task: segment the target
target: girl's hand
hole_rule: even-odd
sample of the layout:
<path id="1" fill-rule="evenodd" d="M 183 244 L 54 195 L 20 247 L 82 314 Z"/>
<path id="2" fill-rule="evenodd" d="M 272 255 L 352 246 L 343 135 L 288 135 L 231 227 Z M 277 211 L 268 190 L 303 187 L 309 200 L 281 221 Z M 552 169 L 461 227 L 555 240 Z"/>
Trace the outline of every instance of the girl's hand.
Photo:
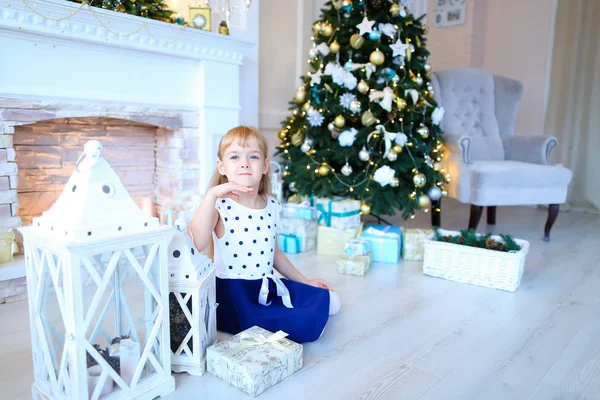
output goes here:
<path id="1" fill-rule="evenodd" d="M 331 291 L 333 291 L 332 287 L 325 281 L 320 279 L 311 279 L 306 282 L 309 285 L 316 287 L 325 289 Z"/>
<path id="2" fill-rule="evenodd" d="M 239 193 L 253 193 L 255 189 L 251 186 L 244 186 L 236 184 L 231 182 L 229 182 L 216 186 L 210 189 L 217 198 L 231 198 L 235 200 L 239 200 Z"/>

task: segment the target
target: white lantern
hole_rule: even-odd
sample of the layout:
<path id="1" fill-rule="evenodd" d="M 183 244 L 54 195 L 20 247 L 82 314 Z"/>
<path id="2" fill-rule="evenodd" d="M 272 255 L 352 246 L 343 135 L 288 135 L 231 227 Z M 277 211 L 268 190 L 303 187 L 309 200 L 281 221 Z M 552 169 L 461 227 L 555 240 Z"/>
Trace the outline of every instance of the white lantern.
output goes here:
<path id="1" fill-rule="evenodd" d="M 183 218 L 179 218 L 174 224 L 178 231 L 175 235 L 169 247 L 170 322 L 171 332 L 172 370 L 176 372 L 187 372 L 192 375 L 203 375 L 206 369 L 206 349 L 216 342 L 216 317 L 215 266 L 208 257 L 198 252 L 189 236 L 185 234 L 186 225 Z"/>
<path id="2" fill-rule="evenodd" d="M 270 161 L 271 166 L 270 170 L 271 174 L 270 176 L 271 180 L 271 189 L 272 195 L 276 198 L 281 202 L 283 201 L 283 190 L 282 169 L 280 164 L 274 161 Z"/>
<path id="3" fill-rule="evenodd" d="M 98 141 L 89 141 L 61 195 L 51 209 L 33 220 L 33 226 L 21 228 L 24 240 L 34 371 L 33 398 L 74 399 L 96 399 L 108 396 L 112 399 L 150 399 L 172 392 L 175 386 L 171 371 L 171 353 L 168 346 L 170 339 L 168 312 L 168 244 L 174 232 L 173 228 L 159 225 L 158 220 L 143 213 L 130 197 L 114 171 L 102 156 L 103 147 Z"/>

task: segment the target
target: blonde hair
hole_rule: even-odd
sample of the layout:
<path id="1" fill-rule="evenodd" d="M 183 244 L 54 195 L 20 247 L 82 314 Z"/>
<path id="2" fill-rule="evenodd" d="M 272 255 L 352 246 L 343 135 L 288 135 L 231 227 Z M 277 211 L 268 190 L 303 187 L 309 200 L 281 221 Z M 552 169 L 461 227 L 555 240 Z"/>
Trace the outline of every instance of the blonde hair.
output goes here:
<path id="1" fill-rule="evenodd" d="M 243 148 L 247 142 L 251 138 L 256 138 L 260 150 L 266 160 L 268 152 L 268 146 L 266 138 L 256 128 L 241 125 L 230 129 L 221 139 L 217 151 L 217 158 L 222 161 L 227 148 L 237 140 Z M 270 164 L 266 172 L 261 178 L 258 191 L 258 195 L 271 195 Z M 207 189 L 229 182 L 227 176 L 221 174 L 216 167 Z M 207 247 L 210 258 L 214 260 L 214 243 L 211 236 Z"/>

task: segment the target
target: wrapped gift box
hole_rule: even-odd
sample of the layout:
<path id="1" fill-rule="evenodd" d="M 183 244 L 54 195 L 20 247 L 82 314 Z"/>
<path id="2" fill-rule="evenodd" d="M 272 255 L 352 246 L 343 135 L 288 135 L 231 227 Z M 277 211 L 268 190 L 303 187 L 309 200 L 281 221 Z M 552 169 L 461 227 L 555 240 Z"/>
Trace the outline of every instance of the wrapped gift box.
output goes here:
<path id="1" fill-rule="evenodd" d="M 303 363 L 303 346 L 284 337 L 288 335 L 281 330 L 274 334 L 256 325 L 224 341 L 220 342 L 207 349 L 207 369 L 211 373 L 254 397 L 275 385 L 301 368 Z"/>
<path id="2" fill-rule="evenodd" d="M 348 255 L 344 254 L 339 257 L 336 262 L 337 268 L 337 272 L 341 274 L 347 274 L 359 276 L 364 276 L 366 272 L 371 266 L 371 255 L 356 256 Z"/>
<path id="3" fill-rule="evenodd" d="M 318 220 L 320 225 L 338 229 L 345 229 L 360 227 L 360 202 L 357 200 L 353 200 L 345 198 L 332 199 L 324 198 L 316 198 L 316 206 L 319 213 Z"/>
<path id="4" fill-rule="evenodd" d="M 308 220 L 313 220 L 317 219 L 317 209 L 306 204 L 293 204 L 287 203 L 282 205 L 282 217 L 288 218 Z"/>
<path id="5" fill-rule="evenodd" d="M 403 229 L 402 234 L 402 257 L 406 260 L 418 261 L 423 260 L 424 250 L 424 241 L 433 233 L 433 229 Z"/>
<path id="6" fill-rule="evenodd" d="M 279 235 L 278 240 L 278 246 L 280 250 L 289 253 L 295 253 L 314 250 L 316 248 L 317 236 L 317 220 L 312 220 L 285 218 L 280 218 L 278 222 L 278 226 L 277 230 Z"/>
<path id="7" fill-rule="evenodd" d="M 367 240 L 371 243 L 372 258 L 373 262 L 397 263 L 400 257 L 402 236 L 400 227 L 396 226 L 374 225 L 370 225 L 362 232 L 359 238 Z"/>
<path id="8" fill-rule="evenodd" d="M 317 253 L 323 255 L 340 255 L 344 254 L 344 249 L 347 242 L 351 239 L 357 236 L 361 226 L 342 230 L 319 225 L 318 227 L 317 242 Z"/>
<path id="9" fill-rule="evenodd" d="M 355 256 L 364 256 L 371 255 L 371 246 L 369 241 L 364 239 L 357 238 L 353 238 L 348 241 L 345 246 L 344 251 L 344 255 Z"/>

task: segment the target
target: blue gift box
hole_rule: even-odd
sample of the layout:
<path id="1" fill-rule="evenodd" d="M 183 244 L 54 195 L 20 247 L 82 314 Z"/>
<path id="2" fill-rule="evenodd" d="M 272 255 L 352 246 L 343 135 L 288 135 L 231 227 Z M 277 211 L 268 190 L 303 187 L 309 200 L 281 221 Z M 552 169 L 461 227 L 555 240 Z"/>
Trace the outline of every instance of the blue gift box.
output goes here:
<path id="1" fill-rule="evenodd" d="M 278 246 L 279 250 L 286 253 L 295 254 L 301 252 L 301 241 L 300 237 L 294 234 L 278 233 Z"/>
<path id="2" fill-rule="evenodd" d="M 317 218 L 317 209 L 304 204 L 289 204 L 285 203 L 287 204 L 283 204 L 282 211 L 282 217 L 308 220 L 312 220 Z"/>
<path id="3" fill-rule="evenodd" d="M 362 232 L 359 238 L 367 240 L 371 243 L 372 261 L 374 262 L 393 263 L 398 263 L 401 253 L 402 229 L 397 226 L 375 225 L 370 225 Z"/>

